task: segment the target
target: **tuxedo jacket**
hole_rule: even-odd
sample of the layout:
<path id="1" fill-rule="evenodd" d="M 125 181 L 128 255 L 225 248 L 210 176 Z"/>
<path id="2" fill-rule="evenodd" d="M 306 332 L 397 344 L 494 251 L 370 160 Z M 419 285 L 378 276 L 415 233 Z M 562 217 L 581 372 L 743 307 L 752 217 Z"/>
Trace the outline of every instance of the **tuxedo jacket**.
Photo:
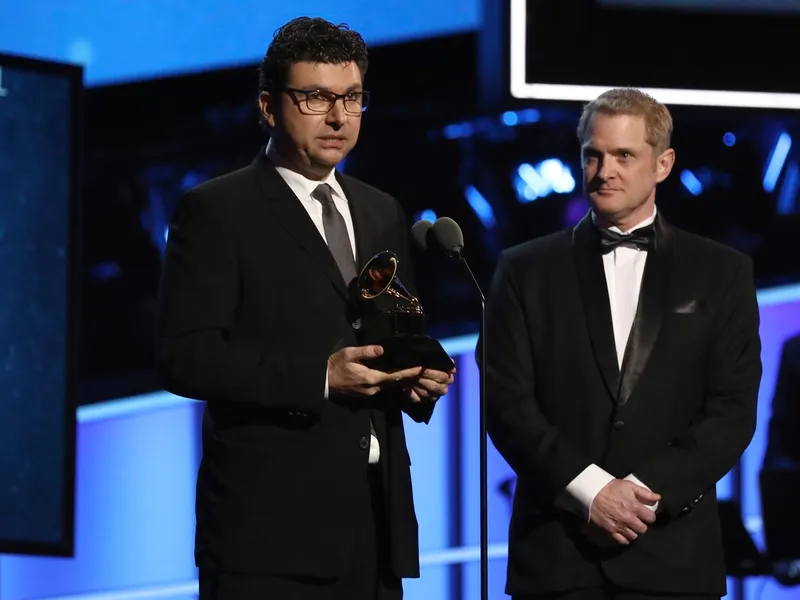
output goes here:
<path id="1" fill-rule="evenodd" d="M 157 363 L 166 390 L 206 402 L 202 428 L 203 455 L 197 481 L 196 565 L 229 573 L 335 576 L 348 567 L 358 524 L 369 501 L 367 470 L 371 416 L 379 440 L 391 533 L 391 561 L 397 577 L 418 577 L 418 534 L 401 410 L 405 410 L 417 421 L 429 421 L 431 406 L 408 407 L 398 392 L 382 392 L 368 399 L 325 398 L 327 357 L 340 347 L 357 345 L 353 327 L 355 321 L 348 290 L 333 257 L 305 209 L 262 151 L 249 166 L 198 186 L 181 198 L 171 223 L 160 292 L 158 316 Z M 376 253 L 389 249 L 398 254 L 400 279 L 411 286 L 406 220 L 397 200 L 353 178 L 336 173 L 349 202 L 354 225 L 359 269 Z"/>
<path id="2" fill-rule="evenodd" d="M 618 365 L 599 237 L 588 214 L 577 227 L 516 246 L 502 253 L 487 302 L 486 339 L 487 427 L 494 445 L 518 475 L 510 529 L 507 593 L 547 593 L 600 584 L 602 571 L 615 584 L 643 591 L 725 595 L 725 574 L 714 484 L 735 465 L 754 434 L 758 389 L 761 375 L 759 317 L 750 259 L 735 251 L 668 225 L 659 213 L 655 225 L 658 245 L 647 256 L 638 306 L 621 369 Z M 557 507 L 567 485 L 592 462 L 619 479 L 632 473 L 661 496 L 656 523 L 632 545 L 604 550 L 589 544 L 584 535 L 585 519 Z"/>

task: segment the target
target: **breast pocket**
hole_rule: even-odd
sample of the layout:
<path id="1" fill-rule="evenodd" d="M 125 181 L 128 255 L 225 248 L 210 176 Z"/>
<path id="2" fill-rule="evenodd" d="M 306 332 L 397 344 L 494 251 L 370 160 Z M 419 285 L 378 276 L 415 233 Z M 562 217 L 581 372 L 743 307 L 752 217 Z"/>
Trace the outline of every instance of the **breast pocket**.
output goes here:
<path id="1" fill-rule="evenodd" d="M 662 346 L 670 360 L 685 367 L 699 365 L 704 359 L 709 343 L 709 319 L 705 313 L 697 312 L 672 312 L 665 316 L 660 336 Z"/>

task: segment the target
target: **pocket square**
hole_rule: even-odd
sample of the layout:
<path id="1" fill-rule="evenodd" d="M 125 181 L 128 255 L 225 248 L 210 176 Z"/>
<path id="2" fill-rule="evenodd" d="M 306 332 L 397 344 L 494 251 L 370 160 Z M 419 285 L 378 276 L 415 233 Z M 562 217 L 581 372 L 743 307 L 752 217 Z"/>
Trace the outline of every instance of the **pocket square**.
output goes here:
<path id="1" fill-rule="evenodd" d="M 693 314 L 701 312 L 701 306 L 699 301 L 695 300 L 688 300 L 680 302 L 673 308 L 673 312 L 679 314 Z"/>

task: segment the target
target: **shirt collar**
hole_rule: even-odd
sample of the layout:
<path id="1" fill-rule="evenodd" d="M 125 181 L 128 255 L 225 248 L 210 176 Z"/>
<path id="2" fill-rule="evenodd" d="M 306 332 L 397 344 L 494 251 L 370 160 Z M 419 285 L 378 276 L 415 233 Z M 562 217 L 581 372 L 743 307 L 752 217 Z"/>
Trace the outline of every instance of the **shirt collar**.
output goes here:
<path id="1" fill-rule="evenodd" d="M 653 212 L 651 216 L 644 220 L 628 231 L 624 232 L 616 226 L 612 226 L 607 229 L 623 235 L 631 234 L 634 231 L 652 224 L 655 220 L 657 213 L 657 208 L 654 204 Z M 592 211 L 592 221 L 596 224 L 597 217 L 594 211 Z"/>
<path id="2" fill-rule="evenodd" d="M 286 166 L 286 162 L 282 159 L 270 141 L 267 146 L 266 150 L 266 154 L 277 170 L 291 188 L 297 193 L 302 191 L 302 197 L 310 197 L 317 187 L 326 182 L 332 189 L 334 195 L 339 197 L 343 200 L 347 201 L 342 187 L 336 176 L 336 170 L 332 168 L 328 175 L 321 180 L 312 180 Z"/>

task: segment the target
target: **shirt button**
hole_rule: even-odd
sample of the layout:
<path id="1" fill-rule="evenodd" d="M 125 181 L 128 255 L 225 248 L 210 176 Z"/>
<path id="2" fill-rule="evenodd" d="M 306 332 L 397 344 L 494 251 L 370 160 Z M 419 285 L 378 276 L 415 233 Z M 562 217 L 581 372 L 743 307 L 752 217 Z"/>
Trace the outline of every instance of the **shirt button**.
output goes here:
<path id="1" fill-rule="evenodd" d="M 622 420 L 618 420 L 614 422 L 613 427 L 616 430 L 621 430 L 625 428 L 626 427 L 626 423 Z"/>
<path id="2" fill-rule="evenodd" d="M 360 447 L 363 449 L 367 449 L 369 446 L 369 441 L 366 437 L 362 437 L 359 443 Z"/>

